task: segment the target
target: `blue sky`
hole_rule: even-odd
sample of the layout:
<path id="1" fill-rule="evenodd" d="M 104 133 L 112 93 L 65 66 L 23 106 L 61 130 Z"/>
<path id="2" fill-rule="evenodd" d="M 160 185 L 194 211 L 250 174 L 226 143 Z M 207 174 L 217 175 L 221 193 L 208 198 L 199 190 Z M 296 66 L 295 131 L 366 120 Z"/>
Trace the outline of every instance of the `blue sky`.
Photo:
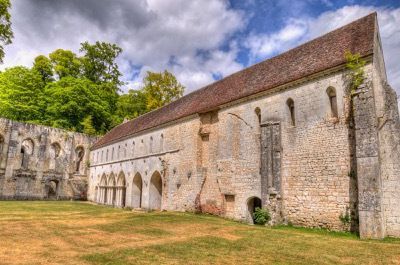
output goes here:
<path id="1" fill-rule="evenodd" d="M 2 68 L 18 65 L 31 66 L 34 57 L 40 54 L 47 54 L 58 48 L 68 49 L 78 52 L 80 43 L 87 40 L 93 42 L 98 40 L 112 42 L 123 48 L 124 52 L 117 60 L 127 83 L 125 90 L 132 88 L 140 88 L 142 79 L 147 70 L 160 71 L 167 69 L 175 74 L 187 88 L 187 93 L 253 64 L 276 55 L 377 10 L 389 80 L 393 87 L 400 91 L 400 33 L 400 1 L 347 1 L 317 0 L 292 1 L 288 0 L 273 1 L 249 0 L 134 0 L 12 0 L 12 19 L 15 38 L 12 45 L 7 46 L 5 62 Z"/>

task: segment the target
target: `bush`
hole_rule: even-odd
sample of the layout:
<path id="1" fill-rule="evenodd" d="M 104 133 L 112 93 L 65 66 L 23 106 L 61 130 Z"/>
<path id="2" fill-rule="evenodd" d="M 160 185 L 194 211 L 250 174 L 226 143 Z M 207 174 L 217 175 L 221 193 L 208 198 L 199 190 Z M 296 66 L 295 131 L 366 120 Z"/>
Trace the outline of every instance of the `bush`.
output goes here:
<path id="1" fill-rule="evenodd" d="M 270 219 L 270 215 L 268 211 L 268 210 L 257 207 L 255 210 L 254 214 L 253 212 L 254 223 L 260 225 L 265 225 Z"/>

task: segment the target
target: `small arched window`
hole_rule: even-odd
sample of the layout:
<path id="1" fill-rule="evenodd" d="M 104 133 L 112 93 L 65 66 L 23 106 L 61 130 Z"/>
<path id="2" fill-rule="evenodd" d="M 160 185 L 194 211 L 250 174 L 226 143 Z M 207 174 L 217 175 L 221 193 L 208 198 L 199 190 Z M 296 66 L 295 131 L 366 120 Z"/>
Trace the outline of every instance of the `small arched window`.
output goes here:
<path id="1" fill-rule="evenodd" d="M 0 135 L 0 161 L 1 163 L 2 154 L 4 143 L 4 139 L 2 135 Z"/>
<path id="2" fill-rule="evenodd" d="M 51 144 L 50 155 L 51 153 L 51 158 L 58 158 L 60 156 L 61 150 L 61 145 L 60 147 L 59 143 L 55 142 Z"/>
<path id="3" fill-rule="evenodd" d="M 102 149 L 101 154 L 101 162 L 104 162 L 104 152 Z"/>
<path id="4" fill-rule="evenodd" d="M 331 114 L 332 117 L 337 118 L 338 116 L 337 102 L 337 98 L 335 88 L 331 87 L 330 86 L 327 90 L 327 94 L 329 98 L 329 99 Z"/>
<path id="5" fill-rule="evenodd" d="M 108 162 L 109 156 L 108 157 L 109 153 L 109 149 L 107 149 L 106 152 L 106 162 Z"/>
<path id="6" fill-rule="evenodd" d="M 260 125 L 261 123 L 261 111 L 259 107 L 256 107 L 255 109 L 255 113 L 257 117 L 257 119 Z"/>
<path id="7" fill-rule="evenodd" d="M 29 165 L 29 156 L 33 155 L 34 149 L 34 144 L 32 140 L 30 139 L 26 139 L 22 142 L 21 149 L 21 157 L 22 155 L 21 163 L 21 167 L 25 169 L 27 169 Z"/>
<path id="8" fill-rule="evenodd" d="M 0 156 L 1 154 L 3 149 L 4 143 L 4 138 L 1 134 L 0 137 Z"/>
<path id="9" fill-rule="evenodd" d="M 294 102 L 290 97 L 287 101 L 287 105 L 289 110 L 290 119 L 290 123 L 293 127 L 294 126 L 296 125 L 295 116 L 295 109 Z"/>
<path id="10" fill-rule="evenodd" d="M 165 135 L 161 134 L 160 139 L 160 152 L 163 152 L 164 150 L 164 136 Z"/>
<path id="11" fill-rule="evenodd" d="M 118 146 L 117 159 L 121 158 L 120 157 L 120 146 Z"/>
<path id="12" fill-rule="evenodd" d="M 75 170 L 78 174 L 79 173 L 81 168 L 81 164 L 83 160 L 85 153 L 84 148 L 81 146 L 80 146 L 75 149 L 75 150 L 76 159 Z"/>
<path id="13" fill-rule="evenodd" d="M 111 157 L 111 161 L 115 160 L 114 159 L 114 146 L 112 149 Z"/>
<path id="14" fill-rule="evenodd" d="M 127 154 L 127 143 L 125 143 L 124 154 L 124 158 L 126 158 Z"/>
<path id="15" fill-rule="evenodd" d="M 132 157 L 134 157 L 135 153 L 135 141 L 133 141 L 132 146 Z"/>
<path id="16" fill-rule="evenodd" d="M 150 139 L 149 148 L 149 153 L 153 153 L 153 138 L 151 135 Z"/>

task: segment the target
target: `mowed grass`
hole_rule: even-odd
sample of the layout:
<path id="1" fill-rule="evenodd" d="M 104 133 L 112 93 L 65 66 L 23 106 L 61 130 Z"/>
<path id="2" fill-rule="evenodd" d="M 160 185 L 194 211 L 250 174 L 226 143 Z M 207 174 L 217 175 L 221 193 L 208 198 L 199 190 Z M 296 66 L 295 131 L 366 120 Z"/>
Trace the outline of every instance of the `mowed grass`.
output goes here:
<path id="1" fill-rule="evenodd" d="M 143 213 L 116 209 L 79 202 L 0 202 L 0 264 L 150 264 L 400 264 L 400 240 L 390 239 L 381 241 L 373 240 L 362 240 L 351 234 L 330 232 L 322 230 L 303 229 L 287 227 L 278 227 L 272 228 L 247 225 L 208 215 L 198 215 L 186 213 L 162 212 Z"/>

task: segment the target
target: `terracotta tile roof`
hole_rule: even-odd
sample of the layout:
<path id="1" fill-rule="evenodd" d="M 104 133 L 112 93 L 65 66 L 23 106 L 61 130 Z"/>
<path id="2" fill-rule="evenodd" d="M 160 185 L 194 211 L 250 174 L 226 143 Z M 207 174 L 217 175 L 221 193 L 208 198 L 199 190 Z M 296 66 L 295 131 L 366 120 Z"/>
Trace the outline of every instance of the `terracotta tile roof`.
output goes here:
<path id="1" fill-rule="evenodd" d="M 291 82 L 345 63 L 344 54 L 346 50 L 366 56 L 373 53 L 373 47 L 376 16 L 376 12 L 369 15 L 286 52 L 245 69 L 191 93 L 163 107 L 122 124 L 114 128 L 93 145 L 92 149 L 96 149 L 114 142 L 120 139 L 171 121 L 179 119 L 193 114 L 215 109 L 220 105 Z"/>

